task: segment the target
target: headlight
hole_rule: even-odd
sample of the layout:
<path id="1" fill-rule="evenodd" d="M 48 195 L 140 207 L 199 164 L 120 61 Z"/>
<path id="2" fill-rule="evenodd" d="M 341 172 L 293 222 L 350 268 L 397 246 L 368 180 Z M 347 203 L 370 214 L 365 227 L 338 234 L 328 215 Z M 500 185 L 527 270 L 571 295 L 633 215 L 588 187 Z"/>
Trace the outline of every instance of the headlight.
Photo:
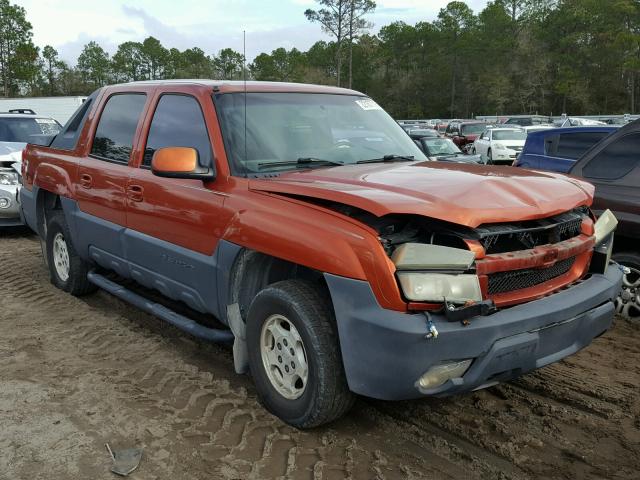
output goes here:
<path id="1" fill-rule="evenodd" d="M 617 219 L 613 213 L 608 209 L 599 217 L 594 226 L 596 244 L 599 244 L 601 242 L 616 229 L 618 223 Z"/>
<path id="2" fill-rule="evenodd" d="M 467 274 L 450 274 L 415 272 L 401 272 L 396 273 L 403 291 L 406 298 L 413 301 L 423 301 L 440 303 L 445 300 L 452 303 L 465 303 L 468 301 L 482 302 L 482 296 L 477 275 Z"/>
<path id="3" fill-rule="evenodd" d="M 0 185 L 17 185 L 18 183 L 18 177 L 17 173 L 13 172 L 0 172 Z"/>
<path id="4" fill-rule="evenodd" d="M 413 301 L 425 301 L 441 303 L 445 300 L 452 303 L 465 303 L 469 301 L 482 301 L 482 296 L 477 275 L 462 273 L 470 269 L 475 259 L 475 254 L 467 250 L 438 245 L 414 243 L 406 243 L 398 247 L 393 253 L 391 258 L 396 267 L 398 280 L 406 298 Z M 442 273 L 451 271 L 461 273 Z"/>

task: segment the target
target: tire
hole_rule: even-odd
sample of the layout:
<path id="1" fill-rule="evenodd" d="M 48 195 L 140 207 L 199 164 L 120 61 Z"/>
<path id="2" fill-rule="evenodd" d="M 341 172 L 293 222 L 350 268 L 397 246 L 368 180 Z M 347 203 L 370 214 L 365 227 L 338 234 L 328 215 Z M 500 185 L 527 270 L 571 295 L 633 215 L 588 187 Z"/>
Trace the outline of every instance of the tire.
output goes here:
<path id="1" fill-rule="evenodd" d="M 328 423 L 344 415 L 353 405 L 356 396 L 348 389 L 342 361 L 336 327 L 329 299 L 316 284 L 299 280 L 286 280 L 271 285 L 259 292 L 249 308 L 246 333 L 250 370 L 255 383 L 259 399 L 266 409 L 288 424 L 301 429 L 310 428 Z M 277 383 L 285 377 L 283 366 L 288 373 L 290 392 Z M 285 336 L 272 335 L 273 330 Z M 303 382 L 305 363 L 307 375 Z M 295 341 L 298 334 L 299 342 Z"/>
<path id="2" fill-rule="evenodd" d="M 492 156 L 492 152 L 490 148 L 487 151 L 487 164 L 492 164 L 493 162 Z"/>
<path id="3" fill-rule="evenodd" d="M 63 212 L 55 211 L 47 223 L 46 238 L 46 251 L 51 283 L 60 289 L 75 296 L 83 295 L 94 291 L 98 288 L 87 280 L 89 265 L 79 257 L 71 241 L 71 236 Z"/>
<path id="4" fill-rule="evenodd" d="M 633 252 L 619 252 L 612 255 L 613 260 L 629 268 L 632 272 L 624 275 L 622 290 L 615 301 L 616 313 L 629 320 L 640 321 L 640 254 Z"/>

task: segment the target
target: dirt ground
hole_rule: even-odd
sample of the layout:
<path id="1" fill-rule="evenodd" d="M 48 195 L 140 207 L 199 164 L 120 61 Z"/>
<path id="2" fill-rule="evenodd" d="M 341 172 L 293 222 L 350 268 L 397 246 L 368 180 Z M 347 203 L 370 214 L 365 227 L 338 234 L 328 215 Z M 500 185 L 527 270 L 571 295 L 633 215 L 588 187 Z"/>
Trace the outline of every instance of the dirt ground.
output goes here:
<path id="1" fill-rule="evenodd" d="M 640 468 L 640 326 L 618 319 L 614 328 L 576 356 L 510 383 L 459 397 L 394 403 L 359 399 L 349 416 L 327 427 L 303 433 L 283 424 L 259 406 L 250 378 L 234 374 L 230 349 L 199 342 L 102 292 L 79 299 L 60 292 L 49 283 L 36 237 L 16 231 L 0 233 L 0 479 L 111 479 L 110 460 L 104 445 L 108 441 L 113 449 L 144 447 L 144 457 L 131 479 L 237 479 L 252 478 L 337 479 L 342 478 L 373 479 L 482 479 L 595 478 L 638 479 Z"/>

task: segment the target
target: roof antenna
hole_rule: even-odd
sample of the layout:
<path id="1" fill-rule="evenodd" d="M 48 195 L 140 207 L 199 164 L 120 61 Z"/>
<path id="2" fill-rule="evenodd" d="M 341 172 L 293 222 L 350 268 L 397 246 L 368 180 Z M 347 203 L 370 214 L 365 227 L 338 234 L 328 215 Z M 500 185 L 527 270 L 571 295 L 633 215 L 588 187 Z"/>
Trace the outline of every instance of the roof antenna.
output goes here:
<path id="1" fill-rule="evenodd" d="M 246 30 L 243 30 L 243 71 L 244 105 L 244 156 L 245 174 L 247 169 L 247 117 L 247 90 L 246 67 Z"/>

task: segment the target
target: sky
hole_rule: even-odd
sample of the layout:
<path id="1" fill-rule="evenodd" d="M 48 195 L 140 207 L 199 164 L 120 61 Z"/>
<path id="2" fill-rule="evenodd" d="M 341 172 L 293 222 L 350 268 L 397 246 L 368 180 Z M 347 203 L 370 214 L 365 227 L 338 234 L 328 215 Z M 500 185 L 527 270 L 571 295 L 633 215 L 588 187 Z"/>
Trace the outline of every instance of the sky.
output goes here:
<path id="1" fill-rule="evenodd" d="M 125 41 L 140 41 L 149 36 L 157 37 L 165 47 L 183 50 L 196 46 L 211 55 L 226 47 L 242 52 L 242 31 L 246 30 L 246 48 L 248 61 L 263 52 L 269 52 L 280 47 L 306 50 L 316 41 L 330 39 L 318 26 L 307 21 L 303 12 L 308 8 L 318 8 L 315 0 L 129 0 L 12 0 L 26 9 L 27 18 L 33 26 L 33 42 L 41 48 L 48 44 L 57 49 L 61 58 L 74 66 L 84 45 L 93 39 L 111 54 L 115 53 L 117 45 Z M 410 24 L 436 18 L 438 12 L 450 0 L 377 0 L 377 10 L 367 18 L 374 23 L 373 33 L 384 25 L 400 20 Z M 486 5 L 487 0 L 467 0 L 467 4 L 477 13 Z"/>

